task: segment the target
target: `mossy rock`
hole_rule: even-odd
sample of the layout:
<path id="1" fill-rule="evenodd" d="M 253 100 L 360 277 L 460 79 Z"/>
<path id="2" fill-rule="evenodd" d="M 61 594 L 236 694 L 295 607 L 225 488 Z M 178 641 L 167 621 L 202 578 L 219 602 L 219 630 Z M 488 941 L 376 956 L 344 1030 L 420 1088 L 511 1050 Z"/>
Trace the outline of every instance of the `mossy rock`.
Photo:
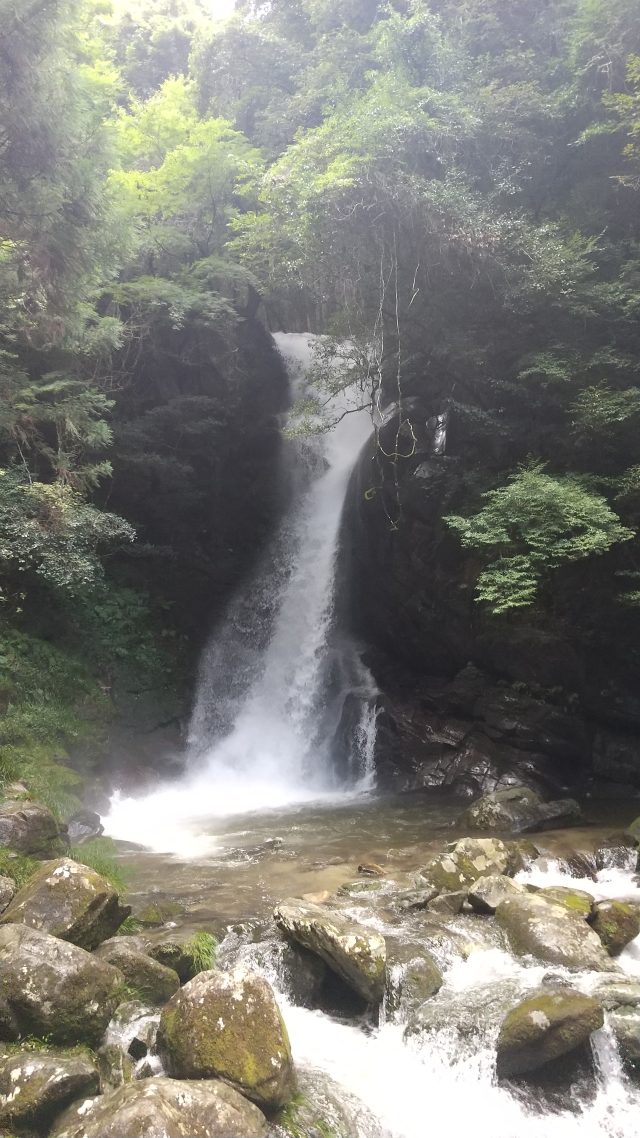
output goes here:
<path id="1" fill-rule="evenodd" d="M 125 984 L 144 1000 L 160 1005 L 166 1003 L 180 987 L 180 979 L 177 973 L 129 945 L 125 938 L 115 937 L 99 946 L 94 953 L 98 958 L 104 960 L 118 968 L 124 976 Z"/>
<path id="2" fill-rule="evenodd" d="M 184 909 L 182 905 L 178 902 L 168 900 L 153 902 L 148 904 L 134 914 L 135 919 L 141 927 L 150 928 L 159 928 L 175 918 L 183 915 Z"/>
<path id="3" fill-rule="evenodd" d="M 640 934 L 640 907 L 618 900 L 606 900 L 595 905 L 592 918 L 590 922 L 593 929 L 597 933 L 610 956 L 618 956 L 626 946 Z"/>
<path id="4" fill-rule="evenodd" d="M 88 950 L 93 949 L 116 931 L 130 911 L 129 907 L 121 906 L 117 892 L 107 880 L 92 869 L 67 857 L 44 863 L 18 892 L 0 918 L 0 923 L 23 924 L 61 938 Z"/>
<path id="5" fill-rule="evenodd" d="M 418 889 L 426 883 L 442 892 L 452 893 L 471 888 L 469 887 L 482 876 L 507 874 L 510 864 L 510 854 L 504 842 L 493 838 L 465 838 L 451 845 L 446 852 L 431 859 L 419 872 L 416 882 Z"/>
<path id="6" fill-rule="evenodd" d="M 367 1117 L 368 1113 L 360 1100 L 352 1099 L 343 1087 L 333 1082 L 329 1076 L 317 1070 L 300 1071 L 298 1091 L 282 1111 L 277 1115 L 270 1133 L 271 1138 L 352 1138 L 366 1132 L 368 1138 L 383 1138 L 381 1129 L 373 1116 Z"/>
<path id="7" fill-rule="evenodd" d="M 527 998 L 509 1012 L 501 1027 L 497 1044 L 497 1076 L 510 1078 L 527 1076 L 552 1062 L 581 1048 L 588 1040 L 591 1034 L 603 1026 L 604 1014 L 598 1001 L 581 993 L 562 988 L 557 990 L 542 990 Z"/>
<path id="8" fill-rule="evenodd" d="M 531 955 L 548 964 L 560 965 L 573 970 L 616 971 L 615 966 L 606 953 L 599 938 L 582 916 L 556 901 L 542 896 L 538 893 L 527 893 L 521 896 L 508 897 L 497 906 L 496 920 L 506 931 L 513 951 L 519 955 Z"/>
<path id="9" fill-rule="evenodd" d="M 403 1021 L 426 1001 L 438 993 L 443 983 L 443 977 L 437 962 L 428 950 L 417 945 L 404 943 L 387 938 L 387 980 L 385 996 L 385 1015 L 390 1018 L 398 1018 Z"/>
<path id="10" fill-rule="evenodd" d="M 7 847 L 23 855 L 38 857 L 51 857 L 64 852 L 66 843 L 54 815 L 48 807 L 41 803 L 16 799 L 6 799 L 0 803 L 0 847 Z"/>
<path id="11" fill-rule="evenodd" d="M 196 1081 L 187 1083 L 159 1076 L 128 1083 L 95 1099 L 73 1104 L 58 1120 L 50 1138 L 174 1138 L 266 1138 L 267 1124 L 263 1114 L 233 1089 L 218 1081 Z"/>
<path id="12" fill-rule="evenodd" d="M 538 895 L 561 904 L 570 911 L 586 919 L 590 916 L 594 903 L 594 897 L 585 891 L 562 886 L 553 886 L 540 889 Z"/>
<path id="13" fill-rule="evenodd" d="M 238 970 L 231 973 L 211 971 L 201 973 L 176 993 L 162 1011 L 157 1040 L 158 1049 L 169 1072 L 176 1077 L 191 1079 L 222 1078 L 264 1109 L 275 1110 L 285 1105 L 294 1092 L 295 1083 L 289 1038 L 272 990 L 265 980 L 249 972 Z"/>
<path id="14" fill-rule="evenodd" d="M 99 1091 L 99 1079 L 95 1064 L 87 1057 L 67 1052 L 48 1050 L 42 1054 L 30 1050 L 3 1056 L 0 1060 L 0 1129 L 3 1133 L 8 1130 L 45 1129 L 56 1114 L 76 1098 L 91 1096 Z"/>
<path id="15" fill-rule="evenodd" d="M 21 924 L 0 926 L 0 1039 L 11 1041 L 33 1036 L 47 1038 L 53 1043 L 67 1045 L 83 1042 L 91 1046 L 98 1045 L 122 997 L 124 982 L 120 971 L 81 948 L 45 933 Z"/>
<path id="16" fill-rule="evenodd" d="M 201 972 L 211 970 L 215 965 L 217 949 L 217 942 L 213 935 L 203 930 L 189 933 L 172 933 L 165 939 L 146 944 L 144 951 L 157 962 L 171 969 L 177 973 L 182 983 L 186 983 Z"/>

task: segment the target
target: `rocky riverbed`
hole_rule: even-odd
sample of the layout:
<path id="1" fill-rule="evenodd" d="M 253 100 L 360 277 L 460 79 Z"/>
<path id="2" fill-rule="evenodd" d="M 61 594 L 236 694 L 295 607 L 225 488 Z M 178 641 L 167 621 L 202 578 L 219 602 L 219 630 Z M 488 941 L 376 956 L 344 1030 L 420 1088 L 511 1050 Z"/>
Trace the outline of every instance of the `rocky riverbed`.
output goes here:
<path id="1" fill-rule="evenodd" d="M 465 1133 L 478 1109 L 474 1133 L 500 1138 L 586 1135 L 633 1138 L 640 1105 L 640 892 L 636 878 L 640 827 L 631 816 L 596 820 L 572 801 L 542 803 L 527 789 L 510 788 L 466 808 L 429 798 L 348 802 L 229 822 L 203 858 L 186 860 L 123 846 L 119 860 L 130 876 L 124 898 L 103 876 L 65 853 L 65 836 L 38 803 L 0 804 L 0 831 L 5 833 L 0 932 L 0 1133 L 57 1138 L 101 1138 L 166 1134 L 170 1138 L 416 1138 L 424 1133 L 424 1103 L 431 1102 L 436 1118 L 446 1111 L 451 1133 Z M 19 889 L 10 876 L 14 849 L 16 867 L 35 852 L 39 859 Z M 559 820 L 574 823 L 569 829 L 547 829 Z"/>

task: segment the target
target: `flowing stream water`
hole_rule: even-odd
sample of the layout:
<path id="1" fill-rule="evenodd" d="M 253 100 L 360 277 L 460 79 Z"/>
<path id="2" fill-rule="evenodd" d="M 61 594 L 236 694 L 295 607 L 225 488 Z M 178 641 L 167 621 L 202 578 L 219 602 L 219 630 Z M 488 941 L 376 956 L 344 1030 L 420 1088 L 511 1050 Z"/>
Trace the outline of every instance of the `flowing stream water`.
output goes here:
<path id="1" fill-rule="evenodd" d="M 594 1069 L 557 1095 L 500 1084 L 495 1077 L 495 1041 L 505 1011 L 549 976 L 589 993 L 601 982 L 599 973 L 571 973 L 512 955 L 496 921 L 466 914 L 447 920 L 447 935 L 435 940 L 426 913 L 400 914 L 393 904 L 393 892 L 411 887 L 414 871 L 446 841 L 463 834 L 455 827 L 461 804 L 435 797 L 377 798 L 372 791 L 375 690 L 356 648 L 335 628 L 336 559 L 341 512 L 351 469 L 371 427 L 366 413 L 345 416 L 333 432 L 305 444 L 290 443 L 286 460 L 292 473 L 291 507 L 255 575 L 235 599 L 204 656 L 191 728 L 189 764 L 183 777 L 140 798 L 115 797 L 105 826 L 111 835 L 143 845 L 122 855 L 131 873 L 131 899 L 174 903 L 173 923 L 183 929 L 209 928 L 221 938 L 220 966 L 245 962 L 273 983 L 290 1033 L 296 1064 L 306 1077 L 329 1080 L 350 1117 L 348 1138 L 624 1138 L 640 1138 L 640 1088 L 626 1077 L 609 1025 L 593 1035 Z M 346 913 L 409 947 L 429 946 L 444 972 L 444 986 L 431 1001 L 431 1028 L 405 1038 L 405 1022 L 382 1014 L 380 1025 L 299 1006 L 283 965 L 282 944 L 268 919 L 273 905 L 287 896 L 337 888 L 354 879 L 359 861 L 381 861 L 386 875 L 377 891 L 342 896 Z M 581 831 L 543 835 L 547 864 L 524 878 L 532 883 L 580 885 L 597 897 L 640 897 L 633 867 L 600 873 L 597 880 L 575 881 L 554 858 L 568 848 L 593 848 L 611 829 L 612 819 L 596 824 L 597 811 Z M 334 738 L 347 699 L 356 700 L 360 713 L 352 718 L 350 763 L 335 764 Z M 310 337 L 283 335 L 276 338 L 294 378 L 309 364 Z M 620 971 L 640 979 L 640 937 L 619 959 Z"/>

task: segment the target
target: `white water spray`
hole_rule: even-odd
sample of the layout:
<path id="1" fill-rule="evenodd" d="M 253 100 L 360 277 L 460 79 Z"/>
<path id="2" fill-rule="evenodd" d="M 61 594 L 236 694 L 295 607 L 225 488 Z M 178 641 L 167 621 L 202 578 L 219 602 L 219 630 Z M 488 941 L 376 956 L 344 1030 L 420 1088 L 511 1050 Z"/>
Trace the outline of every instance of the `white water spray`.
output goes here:
<path id="1" fill-rule="evenodd" d="M 202 820 L 335 796 L 342 784 L 331 764 L 331 725 L 335 731 L 345 696 L 351 694 L 361 706 L 349 765 L 360 790 L 371 783 L 375 734 L 373 682 L 353 646 L 349 646 L 350 692 L 335 692 L 333 716 L 327 697 L 335 651 L 331 644 L 338 538 L 342 510 L 352 467 L 372 428 L 368 411 L 357 410 L 357 398 L 346 393 L 331 410 L 340 419 L 332 430 L 298 446 L 299 477 L 309 488 L 294 496 L 293 516 L 287 517 L 273 547 L 282 563 L 275 574 L 270 556 L 237 605 L 250 614 L 253 593 L 273 615 L 271 634 L 265 645 L 258 614 L 245 633 L 231 697 L 222 687 L 221 673 L 234 667 L 234 659 L 224 659 L 230 639 L 219 629 L 203 664 L 191 732 L 193 755 L 189 770 L 180 783 L 163 787 L 141 799 L 115 797 L 104 826 L 111 836 L 136 840 L 152 849 L 189 854 L 205 853 L 212 839 L 202 833 Z M 294 380 L 311 362 L 314 337 L 298 334 L 278 334 L 275 338 Z M 207 737 L 208 725 L 226 721 L 229 729 L 216 739 Z"/>

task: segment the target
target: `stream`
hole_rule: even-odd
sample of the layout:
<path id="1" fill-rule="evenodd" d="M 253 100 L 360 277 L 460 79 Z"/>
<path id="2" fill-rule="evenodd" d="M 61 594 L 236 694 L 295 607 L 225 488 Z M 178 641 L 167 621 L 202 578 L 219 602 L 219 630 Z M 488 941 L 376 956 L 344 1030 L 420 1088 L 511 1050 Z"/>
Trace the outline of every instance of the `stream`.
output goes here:
<path id="1" fill-rule="evenodd" d="M 337 626 L 335 604 L 339 528 L 350 472 L 372 428 L 367 412 L 348 413 L 332 432 L 285 445 L 283 458 L 291 485 L 289 511 L 257 569 L 233 602 L 204 654 L 191 727 L 188 761 L 182 778 L 134 797 L 115 793 L 105 824 L 107 833 L 120 841 L 134 912 L 151 902 L 164 910 L 164 928 L 148 936 L 166 937 L 167 929 L 212 931 L 218 939 L 221 968 L 243 962 L 273 984 L 289 1031 L 296 1065 L 306 1078 L 327 1078 L 350 1117 L 348 1138 L 468 1138 L 639 1138 L 640 1090 L 623 1071 L 615 1040 L 607 1024 L 593 1036 L 594 1068 L 557 1092 L 498 1083 L 495 1074 L 495 1045 L 500 1023 L 509 1008 L 549 977 L 590 992 L 602 974 L 572 973 L 512 954 L 495 920 L 462 913 L 434 923 L 428 913 L 401 911 L 393 896 L 412 888 L 416 871 L 448 842 L 465 834 L 457 825 L 462 803 L 434 794 L 382 798 L 374 793 L 375 687 L 355 643 Z M 444 973 L 443 987 L 429 1002 L 430 1028 L 406 1036 L 403 1015 L 387 1016 L 384 1005 L 379 1020 L 303 1006 L 285 967 L 282 942 L 270 917 L 275 904 L 290 896 L 336 895 L 336 902 L 346 914 L 406 947 L 427 945 Z M 588 802 L 583 827 L 534 835 L 545 862 L 519 876 L 522 882 L 581 885 L 596 897 L 640 897 L 634 866 L 606 869 L 583 883 L 569 875 L 563 857 L 578 848 L 589 852 L 631 820 L 633 805 Z M 311 361 L 313 337 L 281 334 L 275 338 L 288 365 L 294 392 Z M 640 978 L 640 937 L 618 958 L 621 971 Z M 379 864 L 383 875 L 373 882 L 357 874 L 361 863 Z M 347 392 L 333 408 L 337 415 L 358 405 Z"/>

